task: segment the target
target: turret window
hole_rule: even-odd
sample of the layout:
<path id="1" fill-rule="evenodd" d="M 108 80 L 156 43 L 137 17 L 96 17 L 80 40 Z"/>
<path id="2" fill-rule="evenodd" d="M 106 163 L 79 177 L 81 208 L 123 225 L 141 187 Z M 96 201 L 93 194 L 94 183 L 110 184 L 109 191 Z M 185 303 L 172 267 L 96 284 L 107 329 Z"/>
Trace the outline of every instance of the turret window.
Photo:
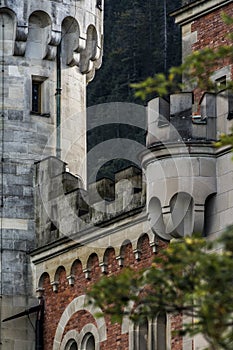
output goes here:
<path id="1" fill-rule="evenodd" d="M 41 87 L 42 83 L 37 81 L 32 81 L 32 112 L 40 114 L 41 112 Z"/>
<path id="2" fill-rule="evenodd" d="M 45 117 L 49 117 L 50 116 L 49 111 L 49 103 L 47 95 L 48 91 L 47 77 L 36 76 L 32 76 L 31 85 L 31 113 L 33 114 L 37 114 Z"/>

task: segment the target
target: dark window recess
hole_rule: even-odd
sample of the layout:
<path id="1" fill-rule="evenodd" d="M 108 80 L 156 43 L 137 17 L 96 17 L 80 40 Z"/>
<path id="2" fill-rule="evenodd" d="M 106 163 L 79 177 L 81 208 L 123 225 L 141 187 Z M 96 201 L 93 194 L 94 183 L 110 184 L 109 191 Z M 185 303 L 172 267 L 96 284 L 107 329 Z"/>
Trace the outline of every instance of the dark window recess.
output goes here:
<path id="1" fill-rule="evenodd" d="M 96 5 L 96 7 L 100 10 L 102 10 L 102 0 L 97 0 Z"/>
<path id="2" fill-rule="evenodd" d="M 221 90 L 225 89 L 227 84 L 226 75 L 223 76 L 215 80 L 217 87 Z"/>
<path id="3" fill-rule="evenodd" d="M 41 82 L 33 81 L 32 82 L 32 112 L 37 113 L 41 113 Z"/>

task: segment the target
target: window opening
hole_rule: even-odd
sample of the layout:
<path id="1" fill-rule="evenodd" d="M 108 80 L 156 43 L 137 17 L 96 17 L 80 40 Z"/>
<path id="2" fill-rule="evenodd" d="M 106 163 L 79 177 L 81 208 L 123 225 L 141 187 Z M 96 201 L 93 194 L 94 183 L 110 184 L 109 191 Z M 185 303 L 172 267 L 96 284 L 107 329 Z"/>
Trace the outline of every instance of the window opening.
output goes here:
<path id="1" fill-rule="evenodd" d="M 148 321 L 146 320 L 144 320 L 142 324 L 139 325 L 139 350 L 144 350 L 148 349 Z"/>
<path id="2" fill-rule="evenodd" d="M 34 114 L 38 114 L 41 116 L 46 117 L 50 117 L 49 108 L 49 92 L 47 82 L 47 77 L 42 76 L 32 75 L 31 86 L 31 113 Z"/>
<path id="3" fill-rule="evenodd" d="M 42 82 L 32 80 L 32 112 L 35 113 L 41 113 L 41 94 Z"/>
<path id="4" fill-rule="evenodd" d="M 92 335 L 88 338 L 86 346 L 86 350 L 94 350 L 95 348 L 95 343 L 93 335 Z"/>
<path id="5" fill-rule="evenodd" d="M 219 78 L 215 80 L 216 86 L 219 87 L 217 88 L 221 90 L 225 89 L 227 84 L 226 75 L 225 75 L 223 76 L 222 76 Z"/>
<path id="6" fill-rule="evenodd" d="M 70 350 L 78 350 L 77 344 L 75 343 L 73 343 L 70 348 Z"/>
<path id="7" fill-rule="evenodd" d="M 65 348 L 65 350 L 78 350 L 78 347 L 76 341 L 72 340 L 68 342 Z"/>
<path id="8" fill-rule="evenodd" d="M 84 350 L 95 350 L 95 340 L 94 336 L 90 333 L 89 333 L 87 334 L 86 334 L 83 340 L 81 349 Z"/>
<path id="9" fill-rule="evenodd" d="M 167 332 L 167 318 L 165 313 L 159 313 L 158 317 L 157 318 L 157 349 L 160 350 L 167 350 L 167 344 L 166 346 L 167 338 L 166 340 Z"/>

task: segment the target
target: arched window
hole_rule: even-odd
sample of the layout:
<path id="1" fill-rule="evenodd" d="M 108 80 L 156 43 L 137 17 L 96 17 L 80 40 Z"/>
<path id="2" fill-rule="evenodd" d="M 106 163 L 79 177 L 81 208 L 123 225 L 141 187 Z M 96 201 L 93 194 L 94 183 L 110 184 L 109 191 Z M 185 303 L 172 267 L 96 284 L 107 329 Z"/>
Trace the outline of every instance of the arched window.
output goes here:
<path id="1" fill-rule="evenodd" d="M 156 331 L 157 337 L 157 350 L 167 350 L 167 317 L 165 313 L 159 313 L 157 317 L 157 333 Z"/>
<path id="2" fill-rule="evenodd" d="M 75 340 L 71 339 L 72 340 L 69 340 L 65 347 L 65 350 L 78 350 L 78 348 L 77 344 Z"/>
<path id="3" fill-rule="evenodd" d="M 143 319 L 139 324 L 135 324 L 134 327 L 134 334 L 133 349 L 131 350 L 149 350 L 151 349 L 149 345 L 149 323 L 147 319 Z"/>
<path id="4" fill-rule="evenodd" d="M 148 321 L 146 318 L 139 326 L 139 344 L 138 349 L 140 350 L 144 350 L 148 349 Z"/>
<path id="5" fill-rule="evenodd" d="M 78 350 L 78 348 L 76 342 L 75 342 L 71 345 L 70 350 Z"/>
<path id="6" fill-rule="evenodd" d="M 84 336 L 81 347 L 81 350 L 95 350 L 95 339 L 93 335 L 94 334 L 88 333 Z"/>
<path id="7" fill-rule="evenodd" d="M 142 320 L 139 324 L 134 324 L 132 334 L 130 331 L 129 346 L 129 350 L 169 350 L 170 348 L 168 338 L 167 340 L 168 334 L 167 317 L 166 313 L 161 312 L 155 319 L 151 320 L 146 319 Z"/>

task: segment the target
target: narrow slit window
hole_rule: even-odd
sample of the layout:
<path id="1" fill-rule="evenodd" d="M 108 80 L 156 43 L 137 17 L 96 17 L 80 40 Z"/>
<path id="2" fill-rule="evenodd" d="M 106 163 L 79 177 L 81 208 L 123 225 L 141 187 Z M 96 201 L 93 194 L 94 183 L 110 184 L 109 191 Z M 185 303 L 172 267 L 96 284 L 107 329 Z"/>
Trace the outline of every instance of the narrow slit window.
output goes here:
<path id="1" fill-rule="evenodd" d="M 32 112 L 40 114 L 41 112 L 41 96 L 42 82 L 36 81 L 32 81 Z"/>

